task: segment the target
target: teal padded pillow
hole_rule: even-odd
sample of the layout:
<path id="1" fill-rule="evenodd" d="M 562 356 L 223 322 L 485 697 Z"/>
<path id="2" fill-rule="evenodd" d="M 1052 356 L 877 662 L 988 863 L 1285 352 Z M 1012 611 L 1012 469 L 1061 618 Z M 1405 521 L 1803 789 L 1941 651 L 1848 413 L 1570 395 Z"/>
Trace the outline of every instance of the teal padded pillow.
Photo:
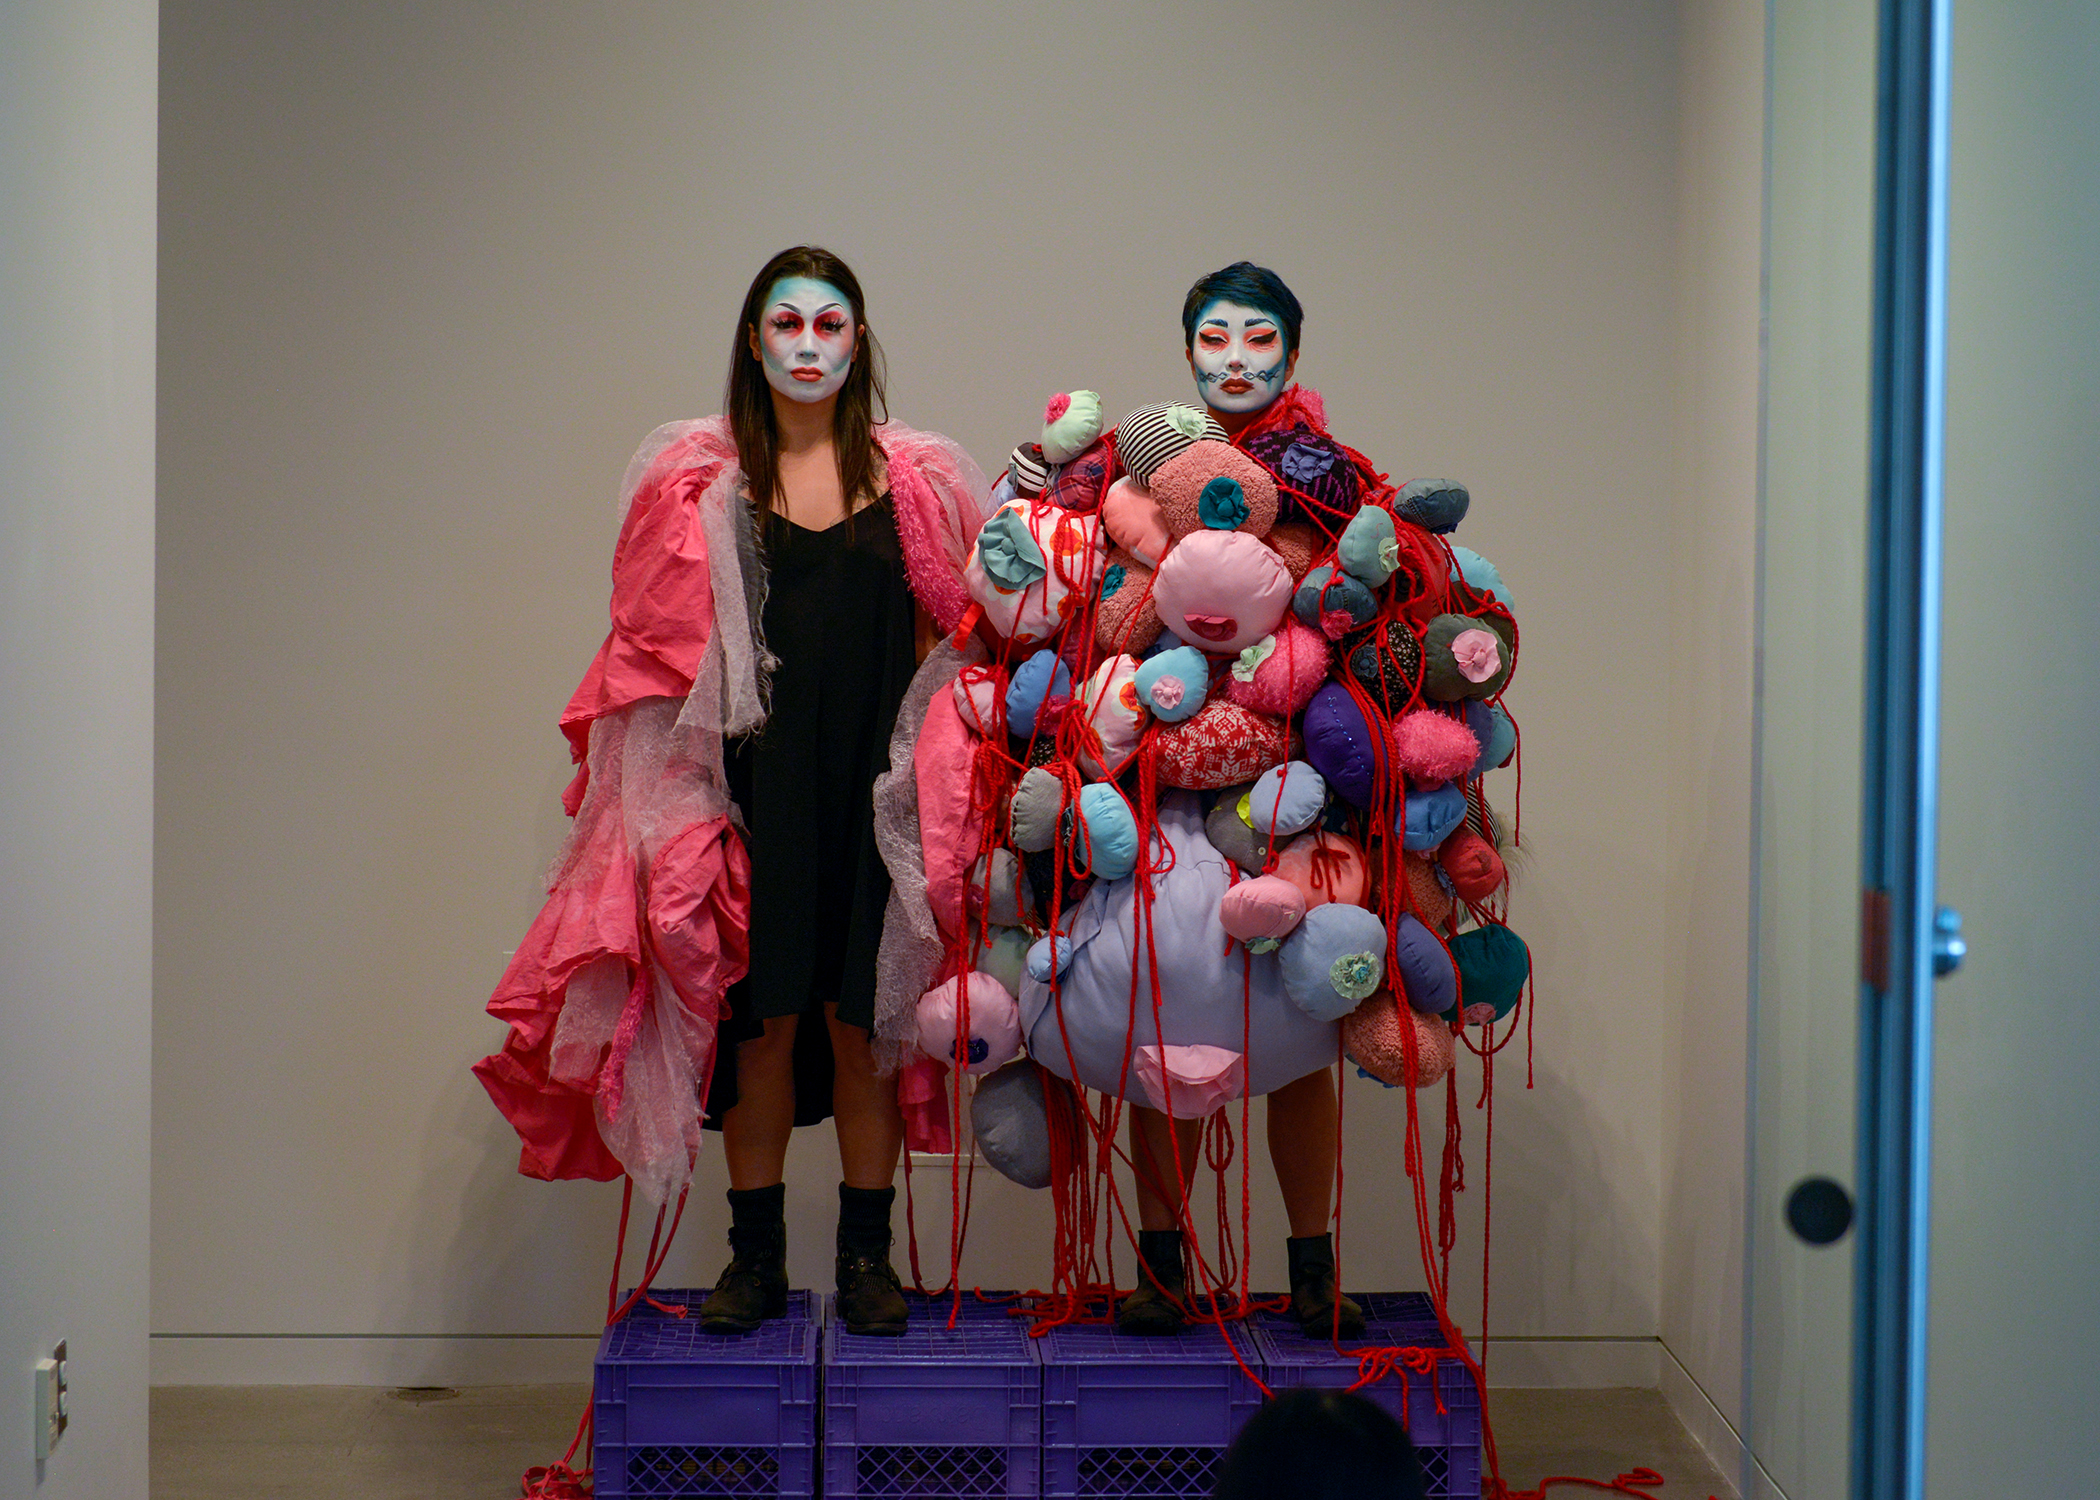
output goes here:
<path id="1" fill-rule="evenodd" d="M 1373 589 L 1385 584 L 1399 565 L 1397 533 L 1391 513 L 1379 505 L 1365 505 L 1345 527 L 1337 543 L 1338 559 L 1347 573 Z"/>
<path id="2" fill-rule="evenodd" d="M 1491 1007 L 1493 1020 L 1500 1020 L 1515 1007 L 1532 969 L 1528 946 L 1506 925 L 1492 924 L 1464 931 L 1451 941 L 1451 953 L 1458 967 L 1468 1022 L 1484 1023 Z"/>
<path id="3" fill-rule="evenodd" d="M 1193 647 L 1177 646 L 1146 659 L 1139 668 L 1134 679 L 1137 694 L 1155 717 L 1165 722 L 1177 722 L 1190 718 L 1203 707 L 1208 689 L 1208 663 L 1205 654 Z"/>

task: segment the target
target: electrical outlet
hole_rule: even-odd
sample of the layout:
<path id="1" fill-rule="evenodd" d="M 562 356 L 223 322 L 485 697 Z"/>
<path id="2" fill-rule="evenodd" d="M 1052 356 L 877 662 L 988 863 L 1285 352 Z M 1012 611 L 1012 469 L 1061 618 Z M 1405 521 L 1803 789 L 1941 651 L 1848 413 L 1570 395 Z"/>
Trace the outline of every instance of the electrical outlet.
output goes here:
<path id="1" fill-rule="evenodd" d="M 40 1462 L 48 1458 L 63 1436 L 69 1423 L 67 1345 L 61 1341 L 55 1348 L 51 1357 L 38 1361 L 36 1366 L 35 1457 Z"/>

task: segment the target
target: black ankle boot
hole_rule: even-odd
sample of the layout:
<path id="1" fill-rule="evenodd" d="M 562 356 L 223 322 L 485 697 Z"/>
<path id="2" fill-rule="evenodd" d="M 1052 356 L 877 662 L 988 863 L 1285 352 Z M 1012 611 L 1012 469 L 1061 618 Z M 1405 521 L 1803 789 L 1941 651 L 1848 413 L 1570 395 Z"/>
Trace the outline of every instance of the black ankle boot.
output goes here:
<path id="1" fill-rule="evenodd" d="M 756 1329 L 765 1319 L 783 1316 L 787 1309 L 788 1285 L 785 1262 L 784 1184 L 749 1190 L 730 1189 L 727 1195 L 733 1216 L 729 1234 L 732 1259 L 699 1311 L 702 1328 L 711 1333 L 745 1333 Z"/>
<path id="2" fill-rule="evenodd" d="M 1138 1241 L 1141 1262 L 1134 1291 L 1123 1299 L 1117 1311 L 1117 1327 L 1120 1332 L 1143 1334 L 1169 1334 L 1179 1331 L 1185 1324 L 1186 1285 L 1182 1236 L 1180 1230 L 1140 1231 Z"/>
<path id="3" fill-rule="evenodd" d="M 901 1335 L 906 1331 L 908 1311 L 899 1279 L 888 1257 L 892 1241 L 890 1219 L 896 1189 L 860 1189 L 840 1184 L 840 1214 L 837 1237 L 836 1287 L 838 1315 L 849 1333 L 867 1335 Z"/>
<path id="4" fill-rule="evenodd" d="M 1365 1322 L 1360 1307 L 1338 1291 L 1330 1234 L 1286 1239 L 1293 1313 L 1306 1337 L 1357 1339 L 1365 1334 Z"/>

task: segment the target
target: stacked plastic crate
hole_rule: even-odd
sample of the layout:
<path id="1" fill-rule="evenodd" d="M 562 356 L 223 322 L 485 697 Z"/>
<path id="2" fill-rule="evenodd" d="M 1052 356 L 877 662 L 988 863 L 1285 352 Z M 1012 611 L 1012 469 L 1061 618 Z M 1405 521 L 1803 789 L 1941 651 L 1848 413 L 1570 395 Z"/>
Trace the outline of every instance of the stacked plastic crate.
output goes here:
<path id="1" fill-rule="evenodd" d="M 820 1309 L 812 1292 L 791 1292 L 789 1315 L 744 1336 L 723 1336 L 702 1332 L 696 1319 L 668 1316 L 645 1303 L 604 1331 L 595 1364 L 595 1493 L 599 1500 L 685 1500 L 689 1497 L 814 1497 Z M 701 1290 L 653 1292 L 667 1306 L 696 1305 L 708 1294 Z"/>
<path id="2" fill-rule="evenodd" d="M 1469 1370 L 1455 1357 L 1437 1358 L 1433 1373 L 1399 1367 L 1360 1388 L 1360 1392 L 1386 1409 L 1408 1429 L 1422 1474 L 1425 1500 L 1476 1500 L 1480 1493 L 1481 1415 L 1478 1393 Z M 1260 1314 L 1256 1336 L 1272 1390 L 1305 1386 L 1344 1389 L 1356 1384 L 1363 1372 L 1354 1350 L 1384 1347 L 1438 1350 L 1447 1346 L 1427 1296 L 1420 1293 L 1355 1293 L 1367 1316 L 1366 1338 L 1345 1342 L 1339 1355 L 1331 1339 L 1304 1336 L 1286 1313 Z"/>
<path id="3" fill-rule="evenodd" d="M 1043 1497 L 1146 1497 L 1150 1500 L 1195 1500 L 1212 1495 L 1225 1448 L 1261 1404 L 1261 1360 L 1248 1327 L 1232 1323 L 1224 1334 L 1216 1326 L 1196 1325 L 1170 1336 L 1125 1335 L 1103 1325 L 1072 1325 L 1054 1329 L 1039 1341 L 1043 1368 Z"/>
<path id="4" fill-rule="evenodd" d="M 903 1336 L 851 1335 L 834 1316 L 827 1324 L 823 1368 L 825 1494 L 833 1500 L 872 1500 L 876 1497 L 1036 1497 L 1040 1492 L 1041 1375 L 1033 1338 L 1001 1308 L 964 1296 L 953 1328 L 949 1327 L 952 1300 L 909 1295 L 909 1324 Z"/>

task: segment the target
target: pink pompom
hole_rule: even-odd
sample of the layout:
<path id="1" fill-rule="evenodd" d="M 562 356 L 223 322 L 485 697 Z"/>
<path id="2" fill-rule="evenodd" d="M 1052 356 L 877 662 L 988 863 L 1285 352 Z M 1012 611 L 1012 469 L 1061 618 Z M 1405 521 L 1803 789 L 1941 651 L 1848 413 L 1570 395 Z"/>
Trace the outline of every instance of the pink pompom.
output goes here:
<path id="1" fill-rule="evenodd" d="M 1055 423 L 1069 410 L 1071 403 L 1070 394 L 1058 393 L 1050 398 L 1045 410 L 1044 421 L 1045 426 Z"/>
<path id="2" fill-rule="evenodd" d="M 1446 781 L 1464 777 L 1482 753 L 1478 742 L 1464 722 L 1438 711 L 1424 709 L 1404 715 L 1393 727 L 1393 750 L 1398 767 L 1421 784 Z"/>
<path id="3" fill-rule="evenodd" d="M 1225 695 L 1243 706 L 1280 717 L 1290 717 L 1300 712 L 1327 678 L 1330 664 L 1330 647 L 1322 635 L 1287 615 L 1273 634 L 1273 650 L 1252 669 L 1251 676 L 1243 676 L 1246 653 L 1225 674 Z"/>
<path id="4" fill-rule="evenodd" d="M 1337 640 L 1355 626 L 1356 622 L 1349 612 L 1342 610 L 1330 610 L 1322 613 L 1320 620 L 1321 630 L 1331 640 Z"/>

